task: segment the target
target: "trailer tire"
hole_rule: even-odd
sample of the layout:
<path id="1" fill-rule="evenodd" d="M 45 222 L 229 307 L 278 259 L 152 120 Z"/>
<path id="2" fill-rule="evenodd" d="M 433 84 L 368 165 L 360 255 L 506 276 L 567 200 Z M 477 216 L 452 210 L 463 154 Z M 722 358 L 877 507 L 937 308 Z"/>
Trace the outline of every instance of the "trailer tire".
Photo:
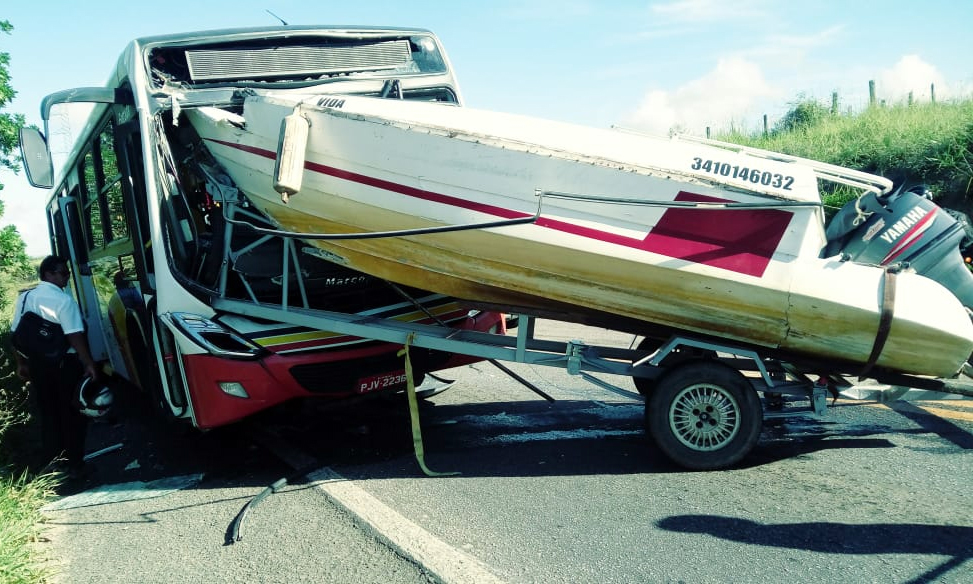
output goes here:
<path id="1" fill-rule="evenodd" d="M 758 441 L 762 425 L 762 409 L 757 393 L 747 379 L 738 371 L 723 364 L 711 361 L 693 361 L 676 366 L 661 378 L 646 403 L 645 420 L 647 430 L 664 454 L 676 464 L 691 470 L 714 470 L 727 467 L 739 461 L 748 454 Z"/>

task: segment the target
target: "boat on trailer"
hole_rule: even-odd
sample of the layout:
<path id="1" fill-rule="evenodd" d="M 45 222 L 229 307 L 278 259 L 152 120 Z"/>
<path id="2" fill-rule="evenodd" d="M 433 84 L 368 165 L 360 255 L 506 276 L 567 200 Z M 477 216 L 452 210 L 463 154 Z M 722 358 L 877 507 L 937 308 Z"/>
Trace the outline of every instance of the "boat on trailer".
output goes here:
<path id="1" fill-rule="evenodd" d="M 225 344 L 208 342 L 207 322 L 257 342 L 300 351 L 339 335 L 402 345 L 409 395 L 432 354 L 559 367 L 609 390 L 644 399 L 646 430 L 669 459 L 689 469 L 720 469 L 741 460 L 759 440 L 762 418 L 788 415 L 774 408 L 773 399 L 786 394 L 820 414 L 851 373 L 892 384 L 973 396 L 973 383 L 963 377 L 973 341 L 968 307 L 973 306 L 973 278 L 957 250 L 963 229 L 919 190 L 898 188 L 885 178 L 784 155 L 689 137 L 662 138 L 569 125 L 460 107 L 463 101 L 448 59 L 435 35 L 422 29 L 287 26 L 180 34 L 134 40 L 122 56 L 110 87 L 64 89 L 40 104 L 45 126 L 54 104 L 81 102 L 136 108 L 146 115 L 111 142 L 117 147 L 145 138 L 144 158 L 160 168 L 145 181 L 159 198 L 166 245 L 151 245 L 152 256 L 194 280 L 192 313 L 162 307 L 152 325 L 177 335 L 194 355 L 225 354 Z M 537 317 L 594 324 L 643 336 L 636 349 L 534 337 Z M 462 299 L 464 307 L 498 309 L 517 314 L 516 336 L 475 331 L 438 311 L 446 295 Z M 25 127 L 20 140 L 27 174 L 35 186 L 52 186 L 51 156 L 42 133 Z M 825 226 L 818 181 L 835 181 L 861 192 Z M 408 322 L 353 305 L 380 287 L 412 309 Z M 398 380 L 399 356 L 388 374 L 358 380 L 360 392 Z M 641 396 L 611 383 L 603 374 L 631 377 Z M 313 368 L 304 380 L 329 384 L 334 381 Z M 415 444 L 420 445 L 415 400 L 410 398 Z"/>
<path id="2" fill-rule="evenodd" d="M 445 104 L 349 95 L 256 91 L 243 102 L 242 113 L 214 107 L 188 108 L 187 118 L 237 187 L 283 231 L 300 234 L 330 260 L 381 278 L 504 309 L 634 332 L 651 339 L 646 347 L 658 346 L 675 332 L 737 343 L 823 371 L 862 372 L 872 370 L 942 377 L 956 376 L 973 351 L 973 327 L 961 293 L 909 268 L 902 257 L 955 236 L 951 218 L 934 206 L 903 198 L 895 212 L 881 206 L 896 194 L 885 178 L 820 163 L 703 140 L 653 137 L 617 130 L 591 128 Z M 841 235 L 849 245 L 875 240 L 892 248 L 882 262 L 853 261 L 841 249 L 831 250 L 817 182 L 823 178 L 861 189 L 854 220 Z M 866 219 L 872 219 L 865 234 L 849 235 Z M 968 287 L 969 272 L 956 277 L 960 287 Z"/>

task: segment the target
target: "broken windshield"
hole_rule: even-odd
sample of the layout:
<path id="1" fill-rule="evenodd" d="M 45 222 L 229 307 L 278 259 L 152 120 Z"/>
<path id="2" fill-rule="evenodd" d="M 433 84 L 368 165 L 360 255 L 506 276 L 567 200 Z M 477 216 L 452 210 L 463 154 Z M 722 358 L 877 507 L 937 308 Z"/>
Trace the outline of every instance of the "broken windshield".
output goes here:
<path id="1" fill-rule="evenodd" d="M 448 67 L 432 35 L 403 33 L 375 35 L 307 35 L 291 37 L 266 37 L 228 42 L 208 42 L 203 38 L 199 43 L 156 47 L 150 50 L 148 60 L 153 86 L 157 88 L 174 85 L 197 87 L 327 81 L 342 78 L 376 77 L 381 78 L 446 73 Z"/>

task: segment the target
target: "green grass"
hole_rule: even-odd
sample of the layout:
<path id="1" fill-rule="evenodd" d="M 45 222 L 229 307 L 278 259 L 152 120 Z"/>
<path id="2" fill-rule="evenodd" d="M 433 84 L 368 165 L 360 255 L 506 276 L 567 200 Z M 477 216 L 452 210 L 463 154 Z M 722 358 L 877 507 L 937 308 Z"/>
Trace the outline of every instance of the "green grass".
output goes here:
<path id="1" fill-rule="evenodd" d="M 971 205 L 970 195 L 973 184 L 973 100 L 942 103 L 902 104 L 884 107 L 872 107 L 858 114 L 831 115 L 825 108 L 805 108 L 812 113 L 786 130 L 776 129 L 765 135 L 761 132 L 752 134 L 730 131 L 715 137 L 721 140 L 807 158 L 886 176 L 897 183 L 926 184 L 936 193 L 936 202 L 967 211 Z M 852 196 L 848 191 L 822 190 L 827 205 L 839 206 Z M 792 112 L 801 107 L 798 103 Z"/>
<path id="2" fill-rule="evenodd" d="M 25 471 L 16 470 L 18 463 L 11 446 L 11 434 L 24 430 L 29 418 L 27 404 L 27 387 L 16 375 L 15 361 L 9 351 L 10 322 L 17 291 L 32 282 L 16 282 L 4 291 L 11 300 L 0 315 L 0 412 L 0 582 L 14 584 L 39 584 L 50 580 L 51 570 L 44 567 L 44 558 L 40 556 L 33 544 L 40 536 L 43 524 L 40 508 L 54 496 L 54 489 L 59 479 L 53 475 L 32 475 Z"/>
<path id="3" fill-rule="evenodd" d="M 17 475 L 3 473 L 0 477 L 0 581 L 9 584 L 35 584 L 48 581 L 52 575 L 51 570 L 43 566 L 43 557 L 32 547 L 40 535 L 43 518 L 40 512 L 40 507 L 51 498 L 56 479 L 50 475 L 31 477 L 25 473 Z"/>

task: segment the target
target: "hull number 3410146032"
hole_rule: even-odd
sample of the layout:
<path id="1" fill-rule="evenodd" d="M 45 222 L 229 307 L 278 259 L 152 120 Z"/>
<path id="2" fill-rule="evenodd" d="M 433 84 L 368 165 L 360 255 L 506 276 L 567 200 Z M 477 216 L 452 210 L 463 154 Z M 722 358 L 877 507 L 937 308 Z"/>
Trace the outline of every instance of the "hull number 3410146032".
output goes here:
<path id="1" fill-rule="evenodd" d="M 730 177 L 755 184 L 786 190 L 792 190 L 795 177 L 753 168 L 743 167 L 723 162 L 703 159 L 695 156 L 691 166 L 692 170 L 700 170 L 725 177 Z"/>

